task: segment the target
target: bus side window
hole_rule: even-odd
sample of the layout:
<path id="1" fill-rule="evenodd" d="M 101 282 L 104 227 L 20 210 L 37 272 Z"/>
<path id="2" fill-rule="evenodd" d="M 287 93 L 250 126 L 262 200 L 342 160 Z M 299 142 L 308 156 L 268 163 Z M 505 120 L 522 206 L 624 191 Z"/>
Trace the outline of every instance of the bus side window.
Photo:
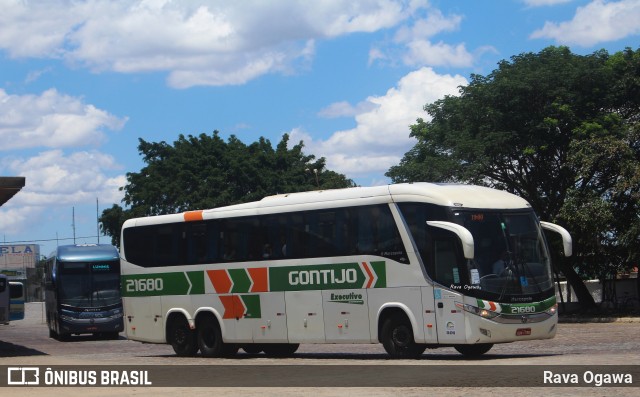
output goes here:
<path id="1" fill-rule="evenodd" d="M 204 223 L 194 223 L 190 224 L 187 224 L 186 235 L 186 260 L 187 264 L 201 264 L 206 263 L 207 257 L 207 225 Z"/>
<path id="2" fill-rule="evenodd" d="M 156 230 L 158 226 L 155 225 L 151 226 L 144 226 L 125 229 L 123 233 L 123 245 L 126 247 L 124 252 L 126 260 L 138 266 L 147 267 L 155 266 L 156 236 Z M 55 269 L 51 269 L 51 274 L 52 280 L 55 276 Z"/>
<path id="3" fill-rule="evenodd" d="M 205 243 L 207 247 L 207 254 L 206 263 L 217 263 L 221 261 L 220 248 L 220 233 L 219 222 L 211 220 L 206 222 L 206 241 Z"/>
<path id="4" fill-rule="evenodd" d="M 179 229 L 180 224 L 168 224 L 164 225 L 160 225 L 156 229 L 155 237 L 156 243 L 156 266 L 174 266 L 180 264 L 182 258 L 180 256 L 181 250 L 179 246 L 184 240 L 181 238 L 176 238 L 182 233 Z"/>
<path id="5" fill-rule="evenodd" d="M 288 252 L 287 242 L 289 238 L 288 218 L 287 214 L 278 214 L 276 215 L 271 215 L 261 218 L 261 238 L 263 250 L 261 259 L 278 259 L 290 256 Z"/>
<path id="6" fill-rule="evenodd" d="M 358 208 L 355 210 L 357 221 L 354 229 L 356 237 L 354 252 L 361 254 L 374 255 L 379 255 L 405 263 L 408 262 L 406 251 L 401 240 L 398 228 L 388 205 L 377 205 Z"/>
<path id="7" fill-rule="evenodd" d="M 377 227 L 376 220 L 378 213 L 370 207 L 358 208 L 357 239 L 357 254 L 374 254 L 377 250 L 375 238 L 376 229 Z"/>
<path id="8" fill-rule="evenodd" d="M 435 272 L 434 279 L 446 286 L 460 283 L 459 274 L 455 251 L 451 241 L 443 240 L 438 239 L 434 241 L 434 252 Z"/>
<path id="9" fill-rule="evenodd" d="M 287 251 L 291 256 L 293 258 L 305 258 L 307 250 L 306 252 L 307 238 L 306 240 L 307 232 L 305 226 L 304 217 L 304 213 L 292 213 L 290 217 L 290 238 L 287 242 Z"/>

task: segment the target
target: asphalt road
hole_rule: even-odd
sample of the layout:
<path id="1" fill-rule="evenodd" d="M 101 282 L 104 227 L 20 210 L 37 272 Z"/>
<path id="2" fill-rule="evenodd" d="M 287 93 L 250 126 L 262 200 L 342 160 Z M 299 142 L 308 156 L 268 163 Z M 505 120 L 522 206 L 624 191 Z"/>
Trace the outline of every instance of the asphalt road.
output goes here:
<path id="1" fill-rule="evenodd" d="M 0 366 L 42 366 L 72 368 L 104 368 L 119 365 L 135 369 L 149 365 L 162 366 L 161 380 L 176 376 L 210 376 L 223 375 L 228 378 L 234 375 L 229 368 L 241 376 L 256 373 L 257 378 L 264 376 L 276 379 L 275 386 L 281 386 L 288 375 L 302 377 L 301 383 L 292 382 L 297 387 L 230 387 L 222 381 L 223 387 L 190 388 L 181 387 L 64 388 L 65 395 L 101 396 L 106 395 L 137 395 L 174 396 L 178 393 L 187 392 L 191 395 L 209 395 L 224 394 L 264 396 L 276 395 L 397 395 L 399 384 L 403 395 L 425 395 L 437 392 L 442 395 L 508 395 L 513 396 L 536 395 L 563 396 L 576 395 L 639 395 L 640 375 L 633 378 L 633 387 L 598 387 L 593 383 L 587 387 L 530 387 L 530 377 L 540 378 L 539 370 L 566 371 L 578 370 L 581 380 L 585 369 L 595 372 L 609 365 L 628 365 L 636 371 L 640 366 L 640 322 L 632 320 L 602 323 L 560 324 L 556 338 L 551 340 L 520 342 L 498 345 L 480 359 L 467 359 L 451 348 L 429 350 L 418 360 L 389 360 L 381 345 L 302 345 L 294 357 L 282 359 L 240 353 L 233 359 L 187 358 L 176 357 L 169 345 L 144 344 L 127 340 L 123 334 L 118 340 L 101 340 L 88 336 L 77 337 L 65 343 L 50 339 L 42 315 L 42 303 L 28 303 L 25 319 L 0 328 Z M 436 377 L 460 380 L 443 387 L 420 387 L 409 381 L 417 369 Z M 371 383 L 378 387 L 363 387 L 356 381 L 355 387 L 343 388 L 352 373 L 370 377 Z M 14 387 L 0 391 L 3 396 L 8 389 L 15 395 L 42 395 L 43 388 Z M 487 374 L 495 374 L 495 379 L 503 379 L 495 385 L 510 387 L 488 387 Z M 406 387 L 398 377 L 401 373 L 409 379 Z M 186 374 L 179 365 L 191 366 Z M 480 378 L 468 379 L 475 371 Z M 393 386 L 385 387 L 386 378 Z M 440 376 L 445 369 L 450 375 Z M 378 366 L 374 373 L 371 366 Z M 516 387 L 520 381 L 524 387 Z"/>

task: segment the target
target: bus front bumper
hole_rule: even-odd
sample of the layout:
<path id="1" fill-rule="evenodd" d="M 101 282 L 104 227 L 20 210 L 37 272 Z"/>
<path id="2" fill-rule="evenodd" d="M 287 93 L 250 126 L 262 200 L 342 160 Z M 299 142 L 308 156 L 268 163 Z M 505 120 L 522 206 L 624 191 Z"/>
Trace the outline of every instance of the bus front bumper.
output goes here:
<path id="1" fill-rule="evenodd" d="M 124 329 L 123 317 L 115 318 L 100 318 L 82 319 L 72 318 L 65 316 L 61 316 L 59 320 L 59 327 L 60 331 L 69 334 L 97 333 L 106 332 L 122 332 Z"/>

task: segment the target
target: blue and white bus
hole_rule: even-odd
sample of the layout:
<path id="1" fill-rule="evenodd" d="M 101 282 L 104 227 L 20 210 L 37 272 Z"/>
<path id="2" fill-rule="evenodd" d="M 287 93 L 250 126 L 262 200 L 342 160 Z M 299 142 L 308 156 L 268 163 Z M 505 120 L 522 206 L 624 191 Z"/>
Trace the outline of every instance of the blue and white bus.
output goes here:
<path id="1" fill-rule="evenodd" d="M 120 272 L 119 253 L 114 246 L 102 244 L 90 244 L 86 245 L 75 245 L 59 246 L 45 263 L 45 286 L 46 318 L 49 330 L 49 336 L 61 340 L 67 339 L 71 335 L 90 334 L 116 339 L 123 330 L 123 312 L 120 291 Z"/>

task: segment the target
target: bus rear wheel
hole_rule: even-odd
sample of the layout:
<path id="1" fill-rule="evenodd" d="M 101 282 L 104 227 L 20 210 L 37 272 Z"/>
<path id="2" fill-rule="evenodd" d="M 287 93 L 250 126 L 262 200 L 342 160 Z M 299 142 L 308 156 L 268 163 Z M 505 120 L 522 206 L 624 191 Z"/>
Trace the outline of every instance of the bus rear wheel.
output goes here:
<path id="1" fill-rule="evenodd" d="M 493 346 L 493 344 L 488 343 L 484 344 L 460 345 L 453 346 L 457 351 L 462 354 L 469 357 L 478 357 L 488 352 Z"/>
<path id="2" fill-rule="evenodd" d="M 227 344 L 223 342 L 222 334 L 219 326 L 216 320 L 211 316 L 207 316 L 198 322 L 197 329 L 197 343 L 202 355 L 205 357 L 227 357 L 235 355 L 239 349 L 238 345 L 232 344 Z"/>
<path id="3" fill-rule="evenodd" d="M 176 354 L 181 357 L 186 357 L 193 356 L 197 353 L 198 349 L 195 333 L 190 327 L 188 322 L 184 316 L 180 315 L 175 315 L 170 318 L 168 329 L 167 339 L 173 348 Z"/>
<path id="4" fill-rule="evenodd" d="M 415 343 L 411 324 L 406 316 L 401 314 L 394 314 L 386 319 L 383 324 L 381 330 L 381 340 L 386 352 L 393 358 L 419 358 L 426 349 L 426 345 Z"/>

